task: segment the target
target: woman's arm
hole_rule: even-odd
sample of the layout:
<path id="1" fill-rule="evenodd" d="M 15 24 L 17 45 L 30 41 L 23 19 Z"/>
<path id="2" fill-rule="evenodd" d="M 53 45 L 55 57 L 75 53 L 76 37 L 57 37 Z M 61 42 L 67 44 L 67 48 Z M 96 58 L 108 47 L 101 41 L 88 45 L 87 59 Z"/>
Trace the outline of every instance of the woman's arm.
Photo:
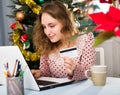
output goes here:
<path id="1" fill-rule="evenodd" d="M 41 56 L 40 61 L 40 67 L 39 67 L 41 75 L 39 76 L 47 76 L 45 77 L 51 76 L 49 65 L 48 60 L 48 58 L 44 56 Z"/>
<path id="2" fill-rule="evenodd" d="M 32 69 L 31 71 L 33 75 L 36 79 L 42 76 L 46 76 L 46 77 L 51 75 L 50 72 L 48 63 L 47 58 L 46 58 L 42 56 L 41 57 L 40 62 L 40 66 L 38 70 Z"/>
<path id="3" fill-rule="evenodd" d="M 92 34 L 93 33 L 89 33 L 87 36 L 87 40 L 85 42 L 84 46 L 82 50 L 82 53 L 79 59 L 79 61 L 77 64 L 75 61 L 76 66 L 73 73 L 73 77 L 70 78 L 73 80 L 81 80 L 86 78 L 84 74 L 84 71 L 88 69 L 89 68 L 91 68 L 89 67 L 95 63 L 96 53 L 94 47 L 93 49 L 94 37 Z"/>

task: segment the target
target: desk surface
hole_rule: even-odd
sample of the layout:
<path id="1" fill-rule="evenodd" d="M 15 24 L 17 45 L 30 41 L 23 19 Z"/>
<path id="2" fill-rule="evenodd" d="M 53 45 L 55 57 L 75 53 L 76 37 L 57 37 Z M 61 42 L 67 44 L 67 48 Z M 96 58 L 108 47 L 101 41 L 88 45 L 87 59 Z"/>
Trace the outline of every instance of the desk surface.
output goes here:
<path id="1" fill-rule="evenodd" d="M 86 80 L 78 82 L 68 85 L 64 86 L 51 89 L 42 91 L 38 91 L 28 90 L 25 89 L 25 95 L 120 95 L 120 78 L 113 78 L 109 77 L 108 76 L 107 81 L 105 86 L 93 86 L 92 82 L 90 80 Z M 5 88 L 4 86 L 0 86 L 0 95 L 5 95 Z"/>

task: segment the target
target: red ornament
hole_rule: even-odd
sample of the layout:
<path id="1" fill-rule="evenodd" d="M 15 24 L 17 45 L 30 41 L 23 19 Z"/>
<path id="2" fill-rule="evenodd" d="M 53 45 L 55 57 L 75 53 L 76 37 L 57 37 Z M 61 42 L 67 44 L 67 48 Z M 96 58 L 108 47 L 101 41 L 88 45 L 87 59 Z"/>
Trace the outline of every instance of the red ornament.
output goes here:
<path id="1" fill-rule="evenodd" d="M 22 42 L 26 42 L 28 37 L 26 34 L 23 34 L 20 38 L 20 39 Z"/>
<path id="2" fill-rule="evenodd" d="M 25 34 L 23 34 L 20 38 L 20 39 L 23 44 L 23 49 L 28 49 L 30 47 L 30 43 L 28 39 L 28 36 Z"/>
<path id="3" fill-rule="evenodd" d="M 14 23 L 10 25 L 10 28 L 13 29 L 20 29 L 24 31 L 25 29 L 23 25 L 22 23 L 21 25 L 21 23 L 17 21 L 17 22 Z"/>
<path id="4" fill-rule="evenodd" d="M 11 29 L 15 29 L 16 27 L 17 22 L 16 24 L 16 22 L 11 25 L 10 26 Z"/>

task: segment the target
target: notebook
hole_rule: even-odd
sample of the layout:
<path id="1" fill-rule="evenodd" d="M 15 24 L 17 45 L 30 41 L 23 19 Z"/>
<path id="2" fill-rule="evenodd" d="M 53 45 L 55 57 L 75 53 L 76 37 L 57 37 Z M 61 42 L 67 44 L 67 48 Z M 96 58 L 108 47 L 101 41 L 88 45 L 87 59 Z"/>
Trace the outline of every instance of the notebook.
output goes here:
<path id="1" fill-rule="evenodd" d="M 38 79 L 36 81 L 32 74 L 28 66 L 27 67 L 27 69 L 26 67 L 27 64 L 18 46 L 0 46 L 0 85 L 4 85 L 4 80 L 3 76 L 4 68 L 3 63 L 4 65 L 7 61 L 9 64 L 9 69 L 10 73 L 12 73 L 13 67 L 14 63 L 15 65 L 15 61 L 17 58 L 20 62 L 22 66 L 22 70 L 23 69 L 25 68 L 24 79 L 24 86 L 26 89 L 39 90 L 39 91 L 48 89 L 57 87 L 67 85 L 72 83 L 75 81 L 70 80 L 67 78 L 57 78 L 45 77 L 41 77 Z"/>

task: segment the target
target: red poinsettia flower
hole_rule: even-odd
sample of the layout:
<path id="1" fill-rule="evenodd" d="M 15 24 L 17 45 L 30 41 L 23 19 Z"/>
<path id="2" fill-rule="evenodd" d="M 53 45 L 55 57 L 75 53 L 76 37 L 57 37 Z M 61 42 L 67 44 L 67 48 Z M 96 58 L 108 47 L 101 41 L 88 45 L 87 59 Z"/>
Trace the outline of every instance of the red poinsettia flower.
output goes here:
<path id="1" fill-rule="evenodd" d="M 115 35 L 120 37 L 120 10 L 112 6 L 110 6 L 109 11 L 106 13 L 101 12 L 97 13 L 89 14 L 90 18 L 97 24 L 97 28 L 96 26 L 95 30 L 105 30 L 107 32 L 112 32 L 110 31 L 114 32 Z"/>

